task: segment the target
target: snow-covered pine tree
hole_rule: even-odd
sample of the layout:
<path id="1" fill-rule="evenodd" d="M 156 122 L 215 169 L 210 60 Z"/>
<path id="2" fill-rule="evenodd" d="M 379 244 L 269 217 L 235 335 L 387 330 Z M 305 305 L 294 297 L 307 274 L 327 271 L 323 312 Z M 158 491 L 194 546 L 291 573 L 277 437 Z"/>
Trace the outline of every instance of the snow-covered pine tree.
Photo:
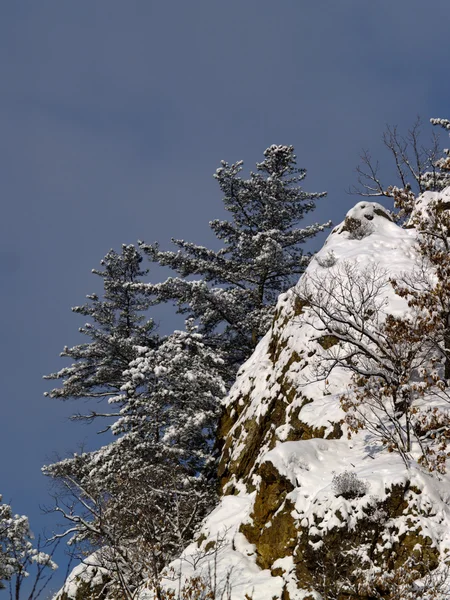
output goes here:
<path id="1" fill-rule="evenodd" d="M 130 368 L 123 374 L 130 379 L 122 388 L 130 398 L 135 398 L 136 402 L 129 412 L 122 410 L 122 415 L 113 428 L 114 433 L 138 432 L 148 427 L 160 454 L 169 457 L 185 469 L 187 475 L 197 477 L 208 471 L 213 461 L 211 449 L 214 443 L 217 420 L 220 414 L 220 402 L 226 392 L 223 376 L 224 361 L 221 355 L 206 344 L 204 336 L 199 333 L 192 319 L 187 319 L 186 324 L 186 331 L 176 331 L 162 339 L 158 347 L 141 351 L 141 355 L 130 364 Z M 141 409 L 145 413 L 150 402 L 154 408 L 148 414 L 148 421 L 140 417 Z"/>
<path id="2" fill-rule="evenodd" d="M 46 393 L 47 396 L 64 400 L 93 398 L 101 400 L 117 395 L 125 381 L 123 373 L 137 356 L 137 346 L 150 347 L 155 344 L 154 322 L 145 315 L 151 303 L 147 296 L 132 288 L 132 284 L 138 283 L 149 272 L 141 268 L 142 256 L 134 246 L 123 244 L 120 255 L 111 249 L 101 262 L 102 270 L 93 269 L 93 273 L 102 278 L 104 291 L 102 298 L 95 294 L 87 295 L 88 302 L 81 306 L 73 307 L 73 312 L 87 317 L 90 321 L 78 330 L 90 341 L 70 347 L 65 347 L 61 355 L 74 361 L 71 365 L 44 377 L 51 380 L 62 380 L 62 386 Z M 119 416 L 109 413 L 92 411 L 89 415 L 76 414 L 73 418 L 91 420 L 98 416 Z"/>
<path id="3" fill-rule="evenodd" d="M 120 578 L 111 570 L 112 584 L 117 585 L 122 581 L 133 588 L 150 576 L 155 580 L 166 563 L 179 554 L 192 537 L 195 527 L 215 502 L 214 456 L 212 449 L 221 400 L 225 393 L 225 385 L 221 375 L 224 360 L 206 345 L 193 323 L 188 321 L 186 331 L 177 331 L 161 340 L 160 344 L 153 348 L 140 347 L 138 356 L 123 374 L 127 380 L 116 400 L 122 406 L 121 415 L 110 429 L 119 439 L 96 451 L 77 455 L 44 468 L 44 473 L 60 482 L 67 509 L 57 507 L 68 522 L 73 544 L 89 543 L 91 549 L 109 547 L 109 554 L 103 551 L 104 567 L 121 565 Z"/>
<path id="4" fill-rule="evenodd" d="M 67 510 L 56 505 L 68 521 L 75 542 L 114 549 L 114 565 L 122 564 L 119 580 L 136 586 L 146 569 L 155 577 L 163 565 L 186 545 L 200 519 L 213 504 L 215 496 L 213 447 L 220 402 L 237 367 L 249 354 L 268 327 L 277 295 L 290 285 L 311 259 L 300 246 L 329 224 L 297 229 L 294 225 L 315 206 L 314 200 L 325 195 L 304 193 L 298 185 L 306 173 L 296 168 L 293 147 L 272 146 L 248 181 L 238 177 L 243 163 L 223 164 L 215 175 L 225 196 L 225 206 L 233 215 L 232 221 L 213 221 L 211 226 L 225 247 L 217 252 L 179 241 L 180 253 L 161 253 L 156 245 L 142 247 L 156 262 L 173 267 L 181 276 L 156 286 L 142 282 L 141 257 L 133 246 L 124 246 L 120 256 L 111 251 L 102 262 L 104 271 L 93 271 L 104 279 L 104 298 L 89 296 L 89 303 L 73 310 L 92 319 L 80 331 L 91 339 L 87 343 L 65 349 L 62 355 L 74 359 L 73 365 L 47 377 L 62 380 L 63 384 L 49 393 L 52 398 L 106 398 L 112 410 L 74 417 L 91 420 L 100 416 L 114 419 L 108 428 L 118 439 L 101 449 L 46 466 L 44 472 L 61 483 L 65 492 L 72 497 Z M 154 334 L 152 321 L 145 321 L 145 312 L 155 301 L 175 300 L 188 317 L 186 330 L 158 339 Z M 143 543 L 142 556 L 154 557 L 141 567 L 133 550 Z M 198 274 L 203 280 L 194 283 L 185 277 Z M 201 323 L 198 331 L 194 324 L 197 319 Z"/>
<path id="5" fill-rule="evenodd" d="M 209 344 L 220 348 L 227 353 L 228 379 L 232 381 L 237 367 L 252 353 L 258 341 L 267 330 L 273 316 L 275 302 L 279 294 L 289 288 L 304 270 L 311 259 L 311 254 L 303 251 L 302 245 L 331 224 L 311 224 L 304 228 L 298 228 L 299 221 L 316 206 L 314 201 L 327 193 L 307 193 L 298 185 L 306 177 L 306 170 L 296 168 L 296 158 L 293 147 L 272 145 L 264 153 L 265 159 L 257 165 L 257 173 L 251 173 L 249 179 L 241 179 L 242 161 L 232 164 L 224 162 L 214 175 L 223 194 L 224 207 L 231 215 L 231 220 L 214 220 L 209 225 L 222 245 L 217 251 L 182 240 L 173 240 L 179 251 L 161 251 L 158 244 L 141 243 L 141 247 L 151 260 L 174 270 L 179 275 L 157 285 L 147 284 L 139 287 L 162 302 L 173 301 L 178 305 L 178 310 L 199 322 Z"/>
<path id="6" fill-rule="evenodd" d="M 71 418 L 89 421 L 98 418 L 108 418 L 109 423 L 102 431 L 108 431 L 124 410 L 130 412 L 128 404 L 129 396 L 120 390 L 129 379 L 122 374 L 129 368 L 130 363 L 139 356 L 139 348 L 150 348 L 158 344 L 158 339 L 154 332 L 154 323 L 146 314 L 150 304 L 149 298 L 130 286 L 140 281 L 148 272 L 141 267 L 142 256 L 133 245 L 123 245 L 120 255 L 111 249 L 101 262 L 102 269 L 94 269 L 93 273 L 102 278 L 103 294 L 89 294 L 87 303 L 72 310 L 90 320 L 79 330 L 88 340 L 70 348 L 65 346 L 62 356 L 72 359 L 73 364 L 45 377 L 50 380 L 61 380 L 61 386 L 50 391 L 45 395 L 62 400 L 73 399 L 94 399 L 98 402 L 114 400 L 114 408 L 108 406 L 100 411 L 91 410 L 89 414 L 76 414 Z M 81 461 L 76 457 L 44 467 L 43 471 L 61 485 L 64 493 L 72 496 L 68 514 L 78 524 L 72 532 L 77 535 L 75 542 L 82 543 L 85 538 L 95 546 L 95 540 L 104 544 L 105 538 L 96 533 L 95 523 L 98 513 L 87 508 L 91 502 L 103 509 L 103 501 L 107 496 L 111 486 L 107 480 L 109 463 L 103 459 L 103 449 L 92 454 L 88 460 Z M 140 462 L 142 451 L 129 446 L 128 452 L 117 460 L 124 460 L 124 470 L 133 469 L 135 464 Z M 150 420 L 152 406 L 148 405 L 145 415 Z M 55 510 L 62 511 L 57 499 Z M 83 470 L 88 463 L 91 468 L 87 472 Z M 113 445 L 111 454 L 117 449 Z M 116 516 L 120 516 L 120 506 Z"/>

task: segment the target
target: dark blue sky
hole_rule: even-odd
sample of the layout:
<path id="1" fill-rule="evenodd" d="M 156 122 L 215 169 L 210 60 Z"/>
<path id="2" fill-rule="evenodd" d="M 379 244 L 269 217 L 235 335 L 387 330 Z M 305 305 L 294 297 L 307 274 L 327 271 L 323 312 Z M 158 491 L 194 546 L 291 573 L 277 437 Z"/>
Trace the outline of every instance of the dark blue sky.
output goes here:
<path id="1" fill-rule="evenodd" d="M 46 385 L 40 377 L 64 365 L 58 355 L 64 345 L 76 342 L 79 320 L 69 310 L 96 286 L 90 271 L 108 250 L 125 242 L 160 240 L 164 247 L 172 236 L 211 244 L 207 221 L 221 215 L 220 194 L 212 175 L 222 158 L 231 162 L 243 158 L 248 168 L 261 160 L 263 150 L 272 143 L 294 144 L 300 166 L 308 168 L 305 190 L 330 192 L 313 218 L 338 222 L 358 199 L 347 195 L 362 146 L 382 155 L 380 138 L 386 123 L 408 127 L 416 115 L 450 117 L 449 41 L 450 3 L 446 0 L 393 0 L 325 2 L 247 0 L 172 2 L 98 0 L 70 2 L 24 0 L 0 4 L 0 116 L 1 202 L 0 267 L 3 285 L 0 314 L 3 393 L 0 416 L 0 491 L 17 512 L 28 514 L 36 532 L 50 520 L 40 514 L 39 506 L 48 502 L 47 487 L 39 469 L 55 451 L 62 455 L 76 448 L 77 442 L 94 439 L 90 429 L 66 421 L 76 406 L 42 398 Z M 167 312 L 164 327 L 170 329 Z"/>

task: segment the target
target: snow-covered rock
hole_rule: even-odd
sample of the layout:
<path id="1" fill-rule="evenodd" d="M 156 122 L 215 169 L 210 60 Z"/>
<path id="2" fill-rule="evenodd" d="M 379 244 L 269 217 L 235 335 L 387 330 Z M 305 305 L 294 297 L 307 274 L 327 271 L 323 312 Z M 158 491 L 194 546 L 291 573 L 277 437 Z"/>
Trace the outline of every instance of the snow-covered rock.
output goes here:
<path id="1" fill-rule="evenodd" d="M 432 571 L 450 549 L 450 488 L 447 476 L 434 477 L 414 462 L 407 468 L 399 454 L 389 452 L 372 442 L 366 430 L 348 438 L 340 398 L 350 384 L 351 373 L 341 368 L 335 368 L 326 381 L 316 379 L 317 365 L 326 349 L 336 341 L 318 334 L 307 318 L 308 308 L 298 294 L 300 282 L 297 287 L 280 296 L 273 325 L 252 356 L 241 368 L 236 382 L 227 399 L 221 430 L 223 448 L 219 471 L 223 494 L 220 504 L 205 521 L 199 537 L 171 567 L 183 577 L 214 572 L 217 581 L 229 584 L 232 600 L 242 600 L 247 593 L 253 600 L 319 598 L 317 582 L 346 575 L 351 555 L 352 569 L 358 559 L 369 558 L 375 571 L 386 565 L 396 568 L 413 560 Z M 413 269 L 416 258 L 414 229 L 402 229 L 393 222 L 388 211 L 378 203 L 360 202 L 347 215 L 343 223 L 334 229 L 308 269 L 306 277 L 324 276 L 348 261 L 361 270 L 374 266 L 394 278 Z M 408 304 L 388 285 L 385 291 L 386 312 L 396 315 L 404 315 Z"/>
<path id="2" fill-rule="evenodd" d="M 53 600 L 104 600 L 108 597 L 105 585 L 109 580 L 108 573 L 102 566 L 101 551 L 97 553 L 93 553 L 82 562 L 75 567 L 70 573 L 62 588 L 58 592 Z"/>
<path id="3" fill-rule="evenodd" d="M 432 475 L 414 461 L 407 465 L 398 453 L 390 453 L 364 430 L 349 437 L 340 399 L 350 385 L 352 373 L 341 367 L 335 368 L 325 380 L 316 376 L 326 351 L 338 341 L 317 330 L 300 293 L 305 277 L 317 280 L 330 277 L 344 264 L 352 264 L 357 271 L 375 267 L 389 279 L 413 270 L 416 263 L 416 230 L 397 226 L 387 210 L 378 203 L 359 202 L 347 215 L 343 223 L 334 229 L 297 286 L 280 296 L 272 326 L 251 357 L 241 368 L 236 382 L 226 400 L 220 433 L 223 444 L 219 475 L 223 494 L 219 505 L 206 519 L 196 539 L 171 566 L 171 574 L 163 583 L 177 592 L 187 578 L 201 576 L 215 585 L 217 598 L 267 600 L 274 598 L 288 600 L 342 598 L 330 587 L 364 562 L 383 578 L 385 570 L 411 569 L 418 564 L 421 577 L 441 565 L 450 549 L 450 478 L 446 475 Z M 383 288 L 385 313 L 401 316 L 408 310 L 406 299 L 396 295 L 390 284 Z M 138 600 L 155 600 L 151 590 L 142 589 Z M 353 598 L 367 598 L 362 588 Z M 81 596 L 68 593 L 65 598 L 81 600 Z M 428 192 L 422 203 L 431 199 Z"/>

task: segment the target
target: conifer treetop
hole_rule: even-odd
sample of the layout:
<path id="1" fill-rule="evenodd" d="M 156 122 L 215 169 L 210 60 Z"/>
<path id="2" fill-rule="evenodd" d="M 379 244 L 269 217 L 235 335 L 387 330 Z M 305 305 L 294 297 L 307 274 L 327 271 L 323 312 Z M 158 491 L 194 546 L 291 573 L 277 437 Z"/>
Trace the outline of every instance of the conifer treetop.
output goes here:
<path id="1" fill-rule="evenodd" d="M 230 164 L 223 160 L 214 175 L 221 189 L 224 207 L 231 217 L 227 220 L 217 219 L 210 222 L 210 227 L 223 247 L 215 250 L 180 239 L 171 240 L 178 250 L 161 250 L 159 244 L 139 244 L 151 260 L 174 270 L 178 274 L 159 284 L 145 284 L 139 287 L 160 302 L 172 301 L 177 304 L 179 312 L 195 319 L 211 341 L 223 347 L 236 365 L 247 358 L 269 326 L 275 302 L 279 294 L 293 285 L 309 263 L 312 254 L 304 251 L 302 246 L 320 232 L 330 226 L 330 222 L 322 224 L 314 223 L 302 228 L 298 227 L 299 220 L 315 208 L 315 200 L 325 196 L 326 192 L 314 193 L 304 191 L 299 184 L 306 177 L 306 170 L 297 168 L 293 146 L 271 145 L 264 153 L 264 160 L 256 165 L 256 172 L 251 172 L 248 180 L 240 176 L 244 163 L 240 161 Z M 198 278 L 194 280 L 185 279 L 192 276 Z"/>

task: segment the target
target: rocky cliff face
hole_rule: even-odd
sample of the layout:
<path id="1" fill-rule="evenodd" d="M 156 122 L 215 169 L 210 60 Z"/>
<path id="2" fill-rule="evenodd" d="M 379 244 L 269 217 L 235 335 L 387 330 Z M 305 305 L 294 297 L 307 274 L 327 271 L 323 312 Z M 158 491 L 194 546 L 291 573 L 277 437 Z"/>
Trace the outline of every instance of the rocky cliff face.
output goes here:
<path id="1" fill-rule="evenodd" d="M 350 383 L 351 373 L 341 366 L 334 368 L 326 379 L 319 376 L 323 362 L 338 343 L 336 338 L 316 328 L 308 306 L 299 293 L 302 280 L 298 286 L 280 297 L 272 327 L 248 362 L 241 368 L 237 381 L 227 400 L 220 430 L 223 446 L 219 469 L 220 482 L 223 495 L 219 505 L 206 520 L 197 539 L 171 567 L 181 578 L 202 574 L 215 580 L 218 592 L 227 587 L 233 600 L 310 599 L 388 598 L 394 584 L 392 577 L 408 579 L 408 573 L 426 579 L 441 564 L 450 548 L 450 488 L 447 476 L 432 476 L 414 462 L 407 465 L 397 453 L 388 453 L 367 430 L 349 437 L 340 400 Z M 350 264 L 361 270 L 373 265 L 389 277 L 413 270 L 415 262 L 415 230 L 399 228 L 380 204 L 362 202 L 349 212 L 344 222 L 333 230 L 325 245 L 312 262 L 306 275 L 332 278 L 339 265 Z M 402 315 L 407 309 L 406 302 L 387 285 L 382 303 L 387 314 Z M 356 592 L 356 582 L 369 578 L 377 583 L 376 596 L 361 584 Z M 352 583 L 354 592 L 342 590 L 342 581 Z M 141 592 L 141 600 L 152 597 L 150 592 Z M 174 587 L 173 581 L 166 579 L 166 587 Z"/>
<path id="2" fill-rule="evenodd" d="M 188 576 L 211 564 L 211 557 L 201 560 L 202 551 L 216 543 L 215 567 L 219 579 L 231 581 L 232 599 L 243 599 L 246 593 L 255 600 L 312 598 L 389 597 L 381 581 L 386 573 L 397 574 L 416 569 L 415 577 L 425 576 L 438 565 L 450 546 L 448 491 L 447 477 L 433 477 L 416 465 L 407 466 L 398 454 L 386 452 L 365 430 L 349 438 L 340 401 L 350 382 L 350 373 L 342 368 L 335 368 L 324 381 L 318 377 L 321 361 L 338 340 L 314 328 L 312 319 L 297 287 L 280 297 L 272 327 L 248 362 L 241 368 L 238 379 L 229 396 L 221 426 L 223 450 L 219 471 L 223 497 L 219 506 L 206 521 L 198 542 L 190 546 L 176 566 Z M 372 265 L 392 277 L 414 268 L 415 231 L 399 228 L 380 204 L 362 202 L 349 212 L 344 222 L 331 233 L 324 247 L 310 265 L 307 275 L 333 276 L 334 270 L 345 262 L 362 269 Z M 354 580 L 359 568 L 378 581 L 378 596 L 372 596 L 360 586 L 354 595 L 340 592 L 338 582 Z M 387 286 L 384 300 L 387 314 L 404 314 L 407 304 Z"/>

